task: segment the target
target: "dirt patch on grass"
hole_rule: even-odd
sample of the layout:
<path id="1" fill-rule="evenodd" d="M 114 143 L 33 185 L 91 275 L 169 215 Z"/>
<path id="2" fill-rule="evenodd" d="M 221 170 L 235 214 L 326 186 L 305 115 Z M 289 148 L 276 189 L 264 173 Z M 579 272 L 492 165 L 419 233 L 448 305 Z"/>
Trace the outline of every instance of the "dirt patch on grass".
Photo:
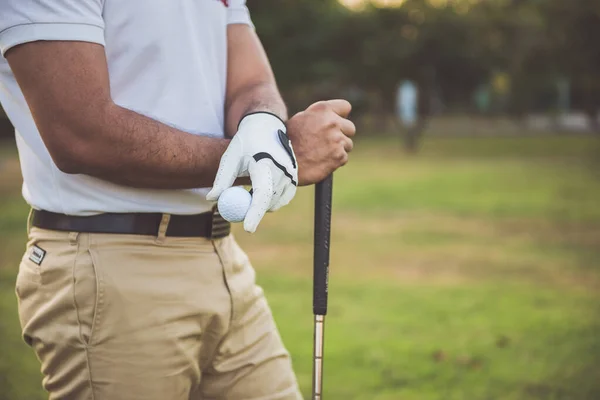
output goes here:
<path id="1" fill-rule="evenodd" d="M 421 284 L 454 285 L 467 282 L 500 281 L 522 281 L 575 289 L 600 290 L 600 263 L 599 226 L 584 223 L 563 225 L 533 220 L 497 220 L 419 213 L 389 215 L 385 218 L 337 212 L 333 221 L 333 234 L 331 252 L 332 275 L 354 279 L 367 279 L 392 280 L 402 284 Z M 239 234 L 238 239 L 250 256 L 257 270 L 279 269 L 309 276 L 312 272 L 312 219 L 300 212 L 285 218 L 272 218 L 258 235 Z"/>

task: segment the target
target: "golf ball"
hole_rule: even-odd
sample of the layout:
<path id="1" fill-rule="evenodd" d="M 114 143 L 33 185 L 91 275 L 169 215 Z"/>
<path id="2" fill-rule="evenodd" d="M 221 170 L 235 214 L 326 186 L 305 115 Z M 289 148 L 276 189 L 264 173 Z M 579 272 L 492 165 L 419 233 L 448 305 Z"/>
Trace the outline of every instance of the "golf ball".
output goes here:
<path id="1" fill-rule="evenodd" d="M 222 192 L 218 200 L 217 206 L 219 212 L 224 219 L 230 222 L 234 223 L 243 221 L 250 207 L 252 198 L 251 194 L 248 191 L 241 187 L 231 187 Z"/>

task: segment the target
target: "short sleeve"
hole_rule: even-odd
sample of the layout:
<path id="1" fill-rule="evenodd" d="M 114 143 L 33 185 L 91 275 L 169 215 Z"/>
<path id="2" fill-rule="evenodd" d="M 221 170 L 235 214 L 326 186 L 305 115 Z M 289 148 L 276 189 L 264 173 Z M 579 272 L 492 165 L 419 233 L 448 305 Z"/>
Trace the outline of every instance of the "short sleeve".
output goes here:
<path id="1" fill-rule="evenodd" d="M 252 23 L 249 11 L 246 5 L 246 0 L 228 0 L 228 11 L 227 24 L 246 24 L 254 27 Z"/>
<path id="2" fill-rule="evenodd" d="M 103 0 L 0 0 L 0 50 L 3 56 L 12 47 L 24 43 L 43 40 L 87 41 L 104 45 L 104 25 L 102 14 Z"/>

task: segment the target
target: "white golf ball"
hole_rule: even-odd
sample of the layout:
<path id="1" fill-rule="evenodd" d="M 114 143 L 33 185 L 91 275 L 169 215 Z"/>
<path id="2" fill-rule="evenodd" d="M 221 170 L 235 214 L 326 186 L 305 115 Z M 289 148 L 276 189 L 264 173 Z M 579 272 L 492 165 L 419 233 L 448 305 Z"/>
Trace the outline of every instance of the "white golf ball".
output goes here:
<path id="1" fill-rule="evenodd" d="M 227 221 L 234 223 L 243 221 L 250 207 L 252 198 L 251 194 L 248 191 L 241 187 L 231 187 L 222 192 L 218 200 L 217 206 L 220 214 Z"/>

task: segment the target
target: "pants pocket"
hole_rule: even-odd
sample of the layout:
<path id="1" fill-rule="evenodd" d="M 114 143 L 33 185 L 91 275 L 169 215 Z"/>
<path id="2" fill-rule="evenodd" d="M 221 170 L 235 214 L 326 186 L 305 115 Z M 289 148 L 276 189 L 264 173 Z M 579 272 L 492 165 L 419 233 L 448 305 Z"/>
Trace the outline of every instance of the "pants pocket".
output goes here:
<path id="1" fill-rule="evenodd" d="M 20 325 L 23 330 L 37 308 L 40 298 L 37 294 L 40 288 L 41 282 L 40 266 L 29 260 L 29 255 L 30 248 L 23 257 L 19 267 L 15 285 L 15 291 L 18 303 Z M 24 334 L 23 337 L 26 343 L 31 346 L 33 342 L 29 336 Z"/>
<path id="2" fill-rule="evenodd" d="M 91 253 L 88 249 L 81 249 L 74 266 L 73 273 L 73 293 L 81 340 L 87 345 L 93 345 L 93 335 L 99 322 L 101 315 L 101 309 L 103 293 L 102 293 L 97 266 Z"/>
<path id="3" fill-rule="evenodd" d="M 32 294 L 39 286 L 41 282 L 40 266 L 29 260 L 27 252 L 23 257 L 19 266 L 19 270 L 17 275 L 15 288 L 17 297 L 20 300 L 24 300 Z"/>

